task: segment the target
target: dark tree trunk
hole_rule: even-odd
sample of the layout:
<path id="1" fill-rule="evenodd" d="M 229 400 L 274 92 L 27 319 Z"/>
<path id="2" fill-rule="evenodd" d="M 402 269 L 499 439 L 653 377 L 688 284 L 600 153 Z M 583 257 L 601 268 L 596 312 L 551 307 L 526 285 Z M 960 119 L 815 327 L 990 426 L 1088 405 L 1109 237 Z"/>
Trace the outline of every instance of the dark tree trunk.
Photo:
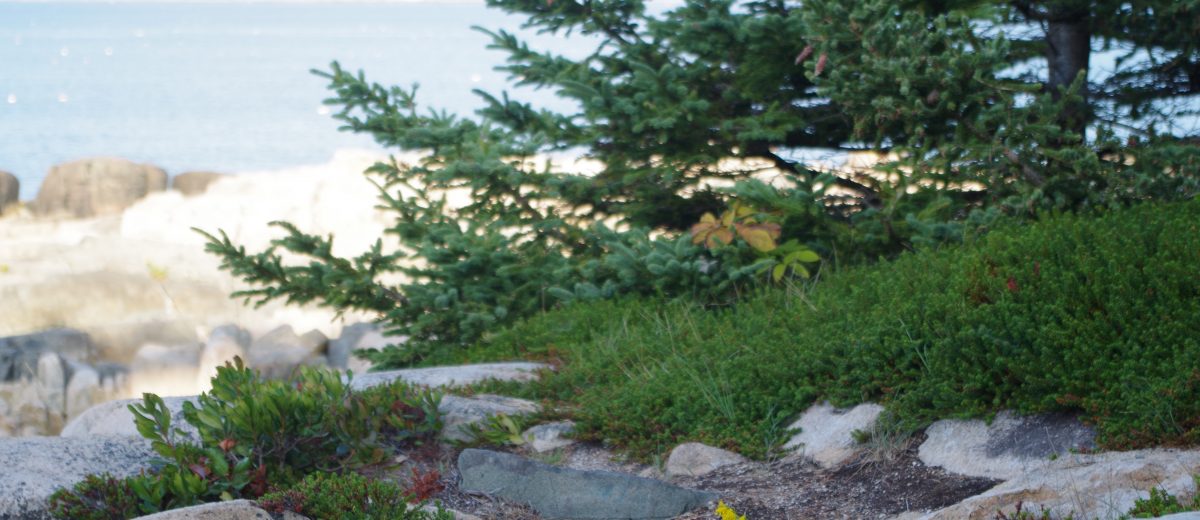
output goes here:
<path id="1" fill-rule="evenodd" d="M 1069 87 L 1080 73 L 1088 71 L 1090 52 L 1090 30 L 1086 15 L 1076 16 L 1051 17 L 1048 21 L 1046 39 L 1049 76 L 1046 88 L 1057 100 L 1061 95 L 1059 90 Z M 1082 137 L 1088 121 L 1088 95 L 1086 82 L 1079 93 L 1083 96 L 1082 102 L 1070 104 L 1059 118 L 1063 128 L 1076 132 Z"/>

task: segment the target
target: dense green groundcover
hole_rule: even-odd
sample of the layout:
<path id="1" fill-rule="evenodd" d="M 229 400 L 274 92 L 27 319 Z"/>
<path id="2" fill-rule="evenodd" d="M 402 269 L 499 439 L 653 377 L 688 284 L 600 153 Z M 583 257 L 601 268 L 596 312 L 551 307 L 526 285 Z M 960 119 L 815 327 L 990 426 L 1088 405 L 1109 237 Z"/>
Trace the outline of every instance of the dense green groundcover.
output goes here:
<path id="1" fill-rule="evenodd" d="M 986 417 L 1002 408 L 1022 411 L 1077 410 L 1098 427 L 1100 445 L 1109 448 L 1200 443 L 1200 199 L 1183 203 L 1151 205 L 1085 216 L 1061 216 L 996 230 L 968 245 L 903 255 L 895 261 L 837 271 L 826 268 L 822 279 L 803 287 L 770 290 L 743 299 L 735 307 L 711 310 L 688 304 L 629 299 L 575 305 L 522 322 L 457 355 L 473 361 L 522 357 L 562 361 L 559 372 L 531 386 L 508 390 L 567 404 L 586 438 L 611 442 L 642 458 L 659 454 L 686 439 L 729 448 L 754 457 L 768 457 L 787 437 L 787 422 L 816 400 L 827 399 L 840 406 L 875 400 L 888 406 L 888 423 L 908 432 L 942 417 Z"/>

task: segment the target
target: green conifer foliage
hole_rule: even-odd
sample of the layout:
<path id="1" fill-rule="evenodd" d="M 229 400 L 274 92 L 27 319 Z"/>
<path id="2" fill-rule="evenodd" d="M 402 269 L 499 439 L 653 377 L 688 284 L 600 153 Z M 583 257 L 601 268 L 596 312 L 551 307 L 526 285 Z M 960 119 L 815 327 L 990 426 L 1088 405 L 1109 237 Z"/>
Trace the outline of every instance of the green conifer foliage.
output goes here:
<path id="1" fill-rule="evenodd" d="M 414 364 L 440 348 L 467 345 L 502 325 L 566 301 L 633 293 L 721 302 L 785 270 L 776 269 L 787 255 L 763 256 L 741 241 L 710 249 L 692 243 L 686 231 L 708 214 L 722 214 L 731 196 L 756 209 L 754 221 L 779 227 L 777 243 L 839 261 L 871 260 L 923 245 L 962 240 L 1004 216 L 1031 217 L 1048 210 L 1119 206 L 1135 200 L 1189 198 L 1200 192 L 1197 130 L 1181 126 L 1196 110 L 1200 80 L 1200 0 L 1131 2 L 928 0 L 688 0 L 667 9 L 637 0 L 488 0 L 491 6 L 526 17 L 529 28 L 560 35 L 583 34 L 596 43 L 593 52 L 577 60 L 532 47 L 507 31 L 490 32 L 493 47 L 509 53 L 506 69 L 517 83 L 547 89 L 576 103 L 577 110 L 557 114 L 499 93 L 485 93 L 475 118 L 417 108 L 416 89 L 379 85 L 336 64 L 318 73 L 327 79 L 344 129 L 369 134 L 384 146 L 421 154 L 418 162 L 381 162 L 367 172 L 396 221 L 388 231 L 402 246 L 386 252 L 381 244 L 353 259 L 332 255 L 332 237 L 317 237 L 280 222 L 284 235 L 267 252 L 249 253 L 223 235 L 209 235 L 208 249 L 223 258 L 224 266 L 256 287 L 238 294 L 259 302 L 275 299 L 378 312 L 392 333 L 409 336 L 408 345 L 375 356 L 384 365 Z M 834 172 L 803 161 L 814 152 L 875 151 L 889 158 L 872 173 Z M 538 158 L 557 152 L 582 153 L 599 163 L 599 173 L 585 174 Z M 766 166 L 782 174 L 782 183 L 772 186 L 750 179 Z M 1116 70 L 1084 75 L 1102 53 Z M 469 204 L 454 207 L 443 195 L 449 191 L 467 194 Z M 395 287 L 378 282 L 384 274 L 402 274 L 407 281 Z M 305 263 L 286 263 L 280 250 L 310 259 Z M 735 187 L 718 191 L 709 181 L 735 181 Z"/>

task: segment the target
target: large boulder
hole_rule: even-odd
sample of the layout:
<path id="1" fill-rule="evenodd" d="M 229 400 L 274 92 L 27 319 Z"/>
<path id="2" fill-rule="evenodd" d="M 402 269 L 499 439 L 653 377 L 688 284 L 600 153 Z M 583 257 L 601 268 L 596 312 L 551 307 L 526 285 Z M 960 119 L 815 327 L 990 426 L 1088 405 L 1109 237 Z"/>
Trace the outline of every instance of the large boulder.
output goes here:
<path id="1" fill-rule="evenodd" d="M 193 196 L 201 194 L 207 190 L 210 184 L 222 178 L 227 177 L 227 175 L 215 172 L 201 171 L 193 171 L 179 174 L 173 177 L 171 183 L 171 188 L 187 196 Z"/>
<path id="2" fill-rule="evenodd" d="M 1067 454 L 1025 471 L 983 493 L 946 508 L 921 516 L 922 520 L 980 520 L 997 518 L 997 512 L 1012 514 L 1020 503 L 1023 510 L 1035 513 L 1039 519 L 1043 508 L 1049 511 L 1049 518 L 1119 518 L 1133 507 L 1136 500 L 1148 498 L 1151 489 L 1158 488 L 1177 496 L 1193 496 L 1197 490 L 1193 475 L 1200 474 L 1200 451 L 1141 450 L 1130 452 L 1111 452 L 1096 454 Z"/>
<path id="3" fill-rule="evenodd" d="M 919 457 L 926 465 L 941 467 L 951 472 L 971 476 L 999 479 L 1009 479 L 1040 470 L 1057 457 L 1071 452 L 1091 450 L 1095 448 L 1093 429 L 1067 414 L 1045 414 L 1021 416 L 1005 411 L 998 414 L 990 424 L 980 420 L 946 420 L 935 422 L 926 429 L 927 438 L 919 447 Z"/>
<path id="4" fill-rule="evenodd" d="M 29 334 L 0 338 L 0 382 L 17 381 L 35 378 L 38 360 L 43 354 L 53 353 L 74 361 L 87 362 L 94 357 L 96 348 L 87 334 L 76 330 L 60 328 Z"/>
<path id="5" fill-rule="evenodd" d="M 51 518 L 47 510 L 49 496 L 57 490 L 83 480 L 89 474 L 109 473 L 119 477 L 129 476 L 150 468 L 150 461 L 155 456 L 148 443 L 139 439 L 121 438 L 80 438 L 32 437 L 28 438 L 0 438 L 0 460 L 5 468 L 0 473 L 0 518 L 39 520 Z"/>
<path id="6" fill-rule="evenodd" d="M 210 334 L 201 352 L 197 374 L 197 386 L 203 390 L 207 390 L 210 386 L 211 379 L 216 376 L 217 369 L 236 358 L 246 359 L 246 350 L 250 347 L 251 337 L 248 331 L 232 324 L 227 324 L 215 328 Z"/>
<path id="7" fill-rule="evenodd" d="M 384 336 L 382 331 L 378 325 L 371 323 L 356 323 L 343 328 L 339 337 L 330 341 L 328 354 L 329 364 L 332 368 L 348 369 L 356 373 L 366 373 L 372 366 L 372 362 L 356 357 L 355 352 L 362 350 L 381 349 L 389 345 L 403 342 L 405 338 L 391 338 Z"/>
<path id="8" fill-rule="evenodd" d="M 54 166 L 46 177 L 32 206 L 37 215 L 61 215 L 82 218 L 100 215 L 117 214 L 148 194 L 166 189 L 168 175 L 160 168 L 116 158 L 91 158 Z"/>
<path id="9" fill-rule="evenodd" d="M 661 481 L 606 471 L 584 471 L 554 467 L 511 454 L 467 448 L 458 457 L 458 469 L 462 477 L 461 488 L 468 491 L 477 491 L 528 504 L 548 519 L 668 519 L 709 503 L 718 498 L 713 494 L 674 486 Z"/>
<path id="10" fill-rule="evenodd" d="M 258 507 L 254 501 L 242 499 L 211 503 L 176 509 L 161 512 L 136 518 L 135 520 L 270 520 L 274 517 L 268 512 Z M 306 517 L 293 514 L 286 514 L 281 517 L 287 520 L 298 520 Z"/>
<path id="11" fill-rule="evenodd" d="M 59 436 L 74 438 L 119 437 L 141 437 L 136 428 L 133 415 L 128 406 L 141 403 L 142 399 L 124 399 L 99 404 L 92 407 L 70 420 L 62 430 Z M 184 402 L 198 403 L 195 395 L 185 397 L 163 397 L 164 404 L 171 413 L 171 421 L 173 428 L 181 429 L 190 437 L 194 437 L 197 433 L 195 428 L 184 419 L 182 411 Z"/>
<path id="12" fill-rule="evenodd" d="M 252 342 L 247 352 L 247 365 L 260 371 L 267 377 L 281 378 L 289 376 L 300 366 L 323 366 L 328 363 L 324 355 L 328 346 L 328 338 L 321 331 L 313 330 L 298 337 L 290 325 L 283 325 L 269 332 Z"/>
<path id="13" fill-rule="evenodd" d="M 785 449 L 794 449 L 799 456 L 809 458 L 826 468 L 836 466 L 853 456 L 858 450 L 853 435 L 854 430 L 870 431 L 883 409 L 880 405 L 868 403 L 856 406 L 850 409 L 838 409 L 827 403 L 820 403 L 809 408 L 789 428 L 801 431 L 785 444 Z"/>
<path id="14" fill-rule="evenodd" d="M 138 351 L 130 365 L 130 390 L 133 396 L 149 392 L 164 396 L 178 396 L 193 395 L 202 391 L 198 385 L 197 372 L 201 354 L 200 344 L 164 345 L 150 343 L 142 346 Z"/>
<path id="15" fill-rule="evenodd" d="M 407 369 L 402 369 L 353 375 L 352 387 L 360 389 L 390 383 L 397 380 L 402 380 L 410 384 L 428 387 L 451 387 L 473 385 L 487 380 L 510 381 L 530 381 L 536 379 L 540 370 L 549 369 L 549 365 L 530 362 L 506 362 Z"/>
<path id="16" fill-rule="evenodd" d="M 15 175 L 5 171 L 0 171 L 0 215 L 2 215 L 7 208 L 16 204 L 19 200 L 19 192 L 20 184 Z"/>
<path id="17" fill-rule="evenodd" d="M 682 476 L 693 477 L 705 475 L 722 467 L 747 462 L 747 459 L 736 453 L 699 443 L 692 442 L 679 445 L 671 451 L 666 464 L 666 475 L 673 478 Z"/>

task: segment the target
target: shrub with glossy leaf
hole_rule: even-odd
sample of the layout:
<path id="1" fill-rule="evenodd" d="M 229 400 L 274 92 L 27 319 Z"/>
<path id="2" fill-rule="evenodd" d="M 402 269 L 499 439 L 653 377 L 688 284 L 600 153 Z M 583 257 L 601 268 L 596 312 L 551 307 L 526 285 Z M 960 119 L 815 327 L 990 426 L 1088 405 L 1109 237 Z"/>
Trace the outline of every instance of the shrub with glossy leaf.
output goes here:
<path id="1" fill-rule="evenodd" d="M 118 478 L 107 473 L 100 475 L 89 475 L 69 489 L 63 488 L 51 495 L 49 502 L 51 515 L 57 518 L 67 518 L 77 520 L 121 520 L 138 516 L 143 512 L 139 507 L 139 500 L 135 494 L 128 478 Z"/>
<path id="2" fill-rule="evenodd" d="M 1006 408 L 1022 412 L 1079 411 L 1098 428 L 1100 445 L 1111 448 L 1200 443 L 1200 200 L 1078 216 L 1054 217 L 1035 224 L 1001 228 L 966 245 L 909 254 L 887 263 L 825 274 L 819 283 L 789 290 L 767 290 L 717 312 L 689 304 L 639 300 L 592 303 L 556 311 L 521 323 L 468 350 L 472 359 L 543 355 L 563 360 L 562 368 L 520 391 L 526 396 L 558 399 L 572 403 L 579 437 L 612 442 L 646 458 L 689 439 L 736 450 L 749 456 L 764 457 L 788 438 L 784 424 L 819 399 L 847 406 L 866 401 L 882 402 L 903 431 L 947 417 L 984 417 Z"/>
<path id="3" fill-rule="evenodd" d="M 66 492 L 61 499 L 66 503 L 83 501 L 123 510 L 127 494 L 135 497 L 141 512 L 153 512 L 205 502 L 262 496 L 270 486 L 287 487 L 314 471 L 342 471 L 386 462 L 395 447 L 413 446 L 432 441 L 439 430 L 438 394 L 397 382 L 355 392 L 336 372 L 305 368 L 291 380 L 268 380 L 238 360 L 218 369 L 211 391 L 198 396 L 198 404 L 184 403 L 183 417 L 198 433 L 198 444 L 172 422 L 172 414 L 160 397 L 146 393 L 141 404 L 130 405 L 138 429 L 162 458 L 155 473 L 132 478 L 106 487 L 92 485 L 84 491 Z"/>
<path id="4" fill-rule="evenodd" d="M 314 520 L 454 520 L 454 514 L 439 507 L 436 511 L 425 511 L 409 505 L 410 494 L 394 483 L 370 479 L 353 473 L 337 474 L 313 473 L 290 489 L 266 494 L 259 501 L 260 507 L 274 513 L 290 511 L 302 514 Z"/>

